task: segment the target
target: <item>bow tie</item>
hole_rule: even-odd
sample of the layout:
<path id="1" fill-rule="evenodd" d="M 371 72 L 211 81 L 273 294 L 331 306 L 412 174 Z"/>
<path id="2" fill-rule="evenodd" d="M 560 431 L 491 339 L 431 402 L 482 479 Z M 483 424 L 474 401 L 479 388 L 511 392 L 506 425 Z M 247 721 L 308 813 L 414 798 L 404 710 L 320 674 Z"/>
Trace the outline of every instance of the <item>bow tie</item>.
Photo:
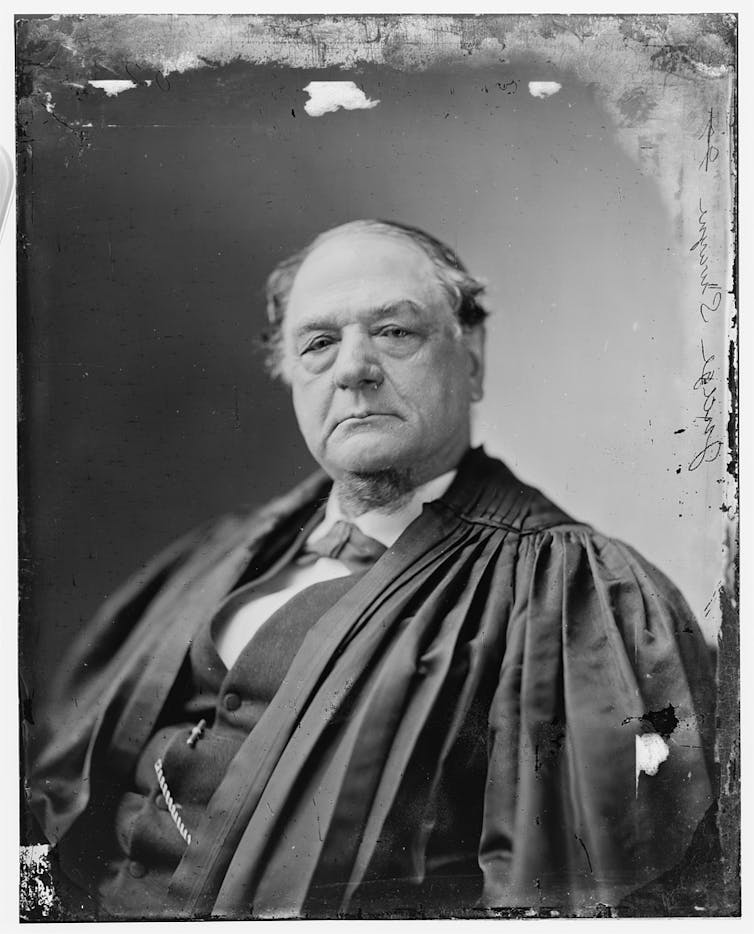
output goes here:
<path id="1" fill-rule="evenodd" d="M 386 550 L 386 546 L 365 534 L 353 523 L 340 520 L 321 538 L 313 542 L 309 540 L 304 544 L 300 556 L 305 564 L 320 557 L 331 557 L 343 563 L 353 573 L 364 571 L 379 559 Z"/>

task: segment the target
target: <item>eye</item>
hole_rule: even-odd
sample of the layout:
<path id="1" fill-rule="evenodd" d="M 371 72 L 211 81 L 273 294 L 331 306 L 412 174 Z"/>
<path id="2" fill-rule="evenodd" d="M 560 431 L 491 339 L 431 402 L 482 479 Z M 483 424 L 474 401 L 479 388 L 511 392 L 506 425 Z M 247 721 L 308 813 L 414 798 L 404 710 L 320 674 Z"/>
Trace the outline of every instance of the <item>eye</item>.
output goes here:
<path id="1" fill-rule="evenodd" d="M 311 340 L 303 349 L 300 353 L 305 354 L 311 352 L 317 353 L 325 350 L 334 343 L 334 339 L 326 335 L 319 335 Z"/>
<path id="2" fill-rule="evenodd" d="M 397 325 L 389 325 L 382 328 L 379 332 L 380 336 L 384 336 L 390 338 L 394 338 L 398 339 L 410 336 L 410 333 L 407 329 Z"/>

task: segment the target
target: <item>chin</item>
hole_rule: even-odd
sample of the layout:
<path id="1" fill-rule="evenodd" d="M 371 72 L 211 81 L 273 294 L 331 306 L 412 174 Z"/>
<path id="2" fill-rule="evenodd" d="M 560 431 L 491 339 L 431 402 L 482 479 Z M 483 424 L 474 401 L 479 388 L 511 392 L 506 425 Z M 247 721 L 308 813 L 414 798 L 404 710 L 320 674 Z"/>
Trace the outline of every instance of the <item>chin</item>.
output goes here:
<path id="1" fill-rule="evenodd" d="M 334 466 L 339 472 L 368 473 L 409 466 L 412 462 L 410 455 L 401 445 L 391 444 L 389 439 L 379 437 L 374 439 L 354 438 L 338 444 L 336 450 L 329 452 L 328 462 Z"/>

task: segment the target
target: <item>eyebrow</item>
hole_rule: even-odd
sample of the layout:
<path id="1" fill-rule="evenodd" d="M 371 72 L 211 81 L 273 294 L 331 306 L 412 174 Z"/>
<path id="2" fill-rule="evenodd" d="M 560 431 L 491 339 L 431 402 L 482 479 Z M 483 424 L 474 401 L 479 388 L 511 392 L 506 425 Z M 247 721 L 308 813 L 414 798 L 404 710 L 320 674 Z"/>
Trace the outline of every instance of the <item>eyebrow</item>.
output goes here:
<path id="1" fill-rule="evenodd" d="M 393 314 L 409 312 L 413 317 L 419 317 L 422 311 L 422 305 L 410 299 L 401 299 L 376 306 L 367 312 L 368 321 L 374 321 Z M 336 329 L 337 325 L 333 318 L 328 315 L 323 316 L 304 323 L 294 329 L 293 337 L 298 338 L 314 331 Z"/>

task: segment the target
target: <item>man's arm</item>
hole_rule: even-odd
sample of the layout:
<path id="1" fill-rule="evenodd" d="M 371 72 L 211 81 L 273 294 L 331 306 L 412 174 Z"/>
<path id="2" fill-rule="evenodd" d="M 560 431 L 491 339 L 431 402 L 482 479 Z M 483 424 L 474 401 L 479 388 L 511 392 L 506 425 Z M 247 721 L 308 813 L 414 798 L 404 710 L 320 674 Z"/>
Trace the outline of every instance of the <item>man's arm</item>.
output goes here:
<path id="1" fill-rule="evenodd" d="M 489 766 L 480 859 L 485 877 L 485 906 L 547 904 L 568 909 L 598 902 L 615 905 L 625 893 L 662 874 L 682 858 L 696 828 L 714 799 L 712 748 L 714 698 L 708 650 L 682 596 L 665 577 L 631 549 L 578 525 L 542 532 L 527 542 L 498 688 L 490 714 Z"/>
<path id="2" fill-rule="evenodd" d="M 87 769 L 91 736 L 112 689 L 129 665 L 143 633 L 145 620 L 168 581 L 186 561 L 203 537 L 204 527 L 184 536 L 170 545 L 138 571 L 106 601 L 76 639 L 57 672 L 48 702 L 35 719 L 35 725 L 25 724 L 26 783 L 28 804 L 51 843 L 57 842 L 86 804 L 88 789 L 82 778 Z"/>

